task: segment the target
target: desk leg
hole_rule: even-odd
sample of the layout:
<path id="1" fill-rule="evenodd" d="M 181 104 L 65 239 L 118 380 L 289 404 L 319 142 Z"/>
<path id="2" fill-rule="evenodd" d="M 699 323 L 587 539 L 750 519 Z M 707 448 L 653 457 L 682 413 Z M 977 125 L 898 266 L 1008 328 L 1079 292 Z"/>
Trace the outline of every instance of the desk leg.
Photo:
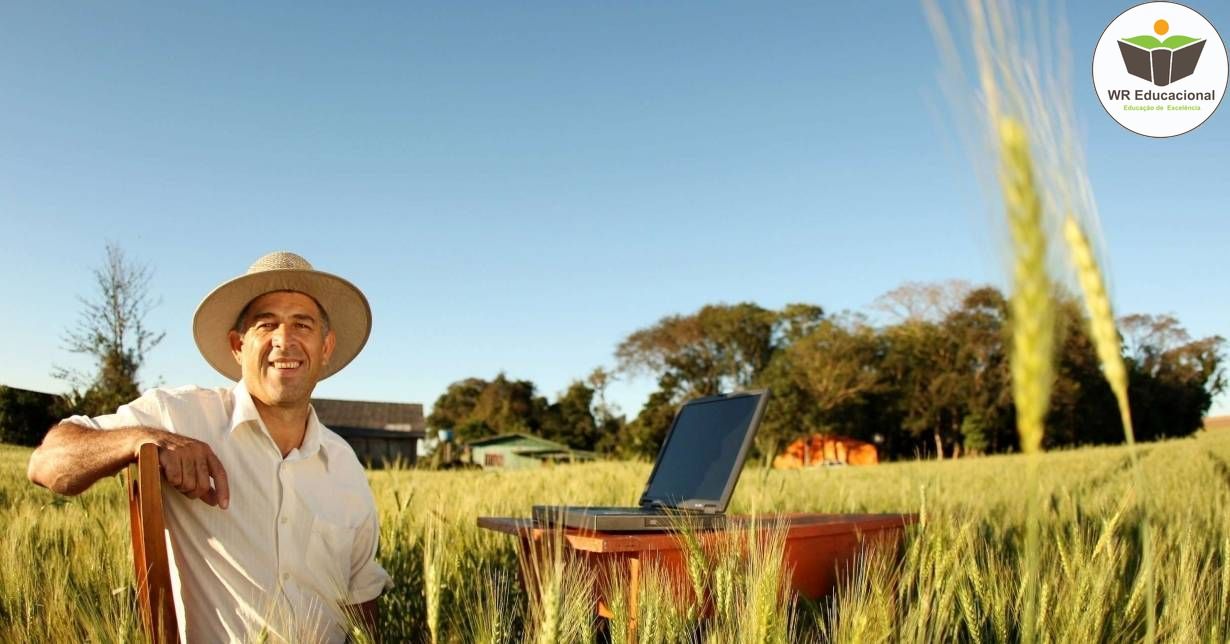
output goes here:
<path id="1" fill-rule="evenodd" d="M 639 594 L 639 586 L 641 567 L 641 560 L 639 556 L 631 556 L 627 558 L 629 574 L 629 585 L 628 589 L 629 595 L 627 604 L 629 613 L 628 630 L 628 642 L 637 642 L 637 625 L 638 609 L 637 602 Z"/>

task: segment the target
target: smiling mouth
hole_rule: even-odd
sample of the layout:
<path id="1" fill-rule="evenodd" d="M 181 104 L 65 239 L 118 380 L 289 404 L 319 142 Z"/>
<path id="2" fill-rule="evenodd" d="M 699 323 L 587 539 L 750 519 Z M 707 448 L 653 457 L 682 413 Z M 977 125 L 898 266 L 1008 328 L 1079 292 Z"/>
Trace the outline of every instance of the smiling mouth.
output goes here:
<path id="1" fill-rule="evenodd" d="M 302 361 L 296 360 L 276 360 L 269 363 L 273 368 L 280 370 L 289 370 L 298 368 L 302 365 Z"/>

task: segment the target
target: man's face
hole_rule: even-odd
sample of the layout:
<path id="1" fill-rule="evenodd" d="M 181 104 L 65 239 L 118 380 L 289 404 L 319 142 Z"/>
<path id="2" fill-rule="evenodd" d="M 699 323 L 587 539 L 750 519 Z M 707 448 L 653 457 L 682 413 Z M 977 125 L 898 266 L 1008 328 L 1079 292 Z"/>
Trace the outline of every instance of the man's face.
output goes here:
<path id="1" fill-rule="evenodd" d="M 314 300 L 301 292 L 279 291 L 262 295 L 250 303 L 239 328 L 243 331 L 231 331 L 229 337 L 233 354 L 241 366 L 243 381 L 252 397 L 269 406 L 290 407 L 306 405 L 322 370 L 327 365 L 335 345 L 335 336 L 331 329 L 326 332 L 322 313 Z"/>

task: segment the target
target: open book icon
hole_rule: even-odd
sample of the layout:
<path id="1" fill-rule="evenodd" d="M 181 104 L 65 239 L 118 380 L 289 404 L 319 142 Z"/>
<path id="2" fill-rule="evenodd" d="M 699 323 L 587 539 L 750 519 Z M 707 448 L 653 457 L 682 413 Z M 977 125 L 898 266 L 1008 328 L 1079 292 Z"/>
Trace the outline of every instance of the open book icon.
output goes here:
<path id="1" fill-rule="evenodd" d="M 1192 75 L 1207 40 L 1178 35 L 1171 36 L 1162 42 L 1152 35 L 1143 35 L 1130 38 L 1125 38 L 1118 41 L 1121 54 L 1128 72 L 1157 86 L 1164 86 Z"/>

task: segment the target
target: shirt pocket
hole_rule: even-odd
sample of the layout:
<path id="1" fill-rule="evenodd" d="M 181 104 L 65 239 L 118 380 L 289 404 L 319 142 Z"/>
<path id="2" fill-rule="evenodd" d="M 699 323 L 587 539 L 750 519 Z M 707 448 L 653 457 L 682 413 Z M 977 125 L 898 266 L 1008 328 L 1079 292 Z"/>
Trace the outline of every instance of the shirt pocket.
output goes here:
<path id="1" fill-rule="evenodd" d="M 314 517 L 308 542 L 306 564 L 316 582 L 317 590 L 321 595 L 343 604 L 350 593 L 350 576 L 353 545 L 357 529 L 332 522 L 319 516 Z"/>

